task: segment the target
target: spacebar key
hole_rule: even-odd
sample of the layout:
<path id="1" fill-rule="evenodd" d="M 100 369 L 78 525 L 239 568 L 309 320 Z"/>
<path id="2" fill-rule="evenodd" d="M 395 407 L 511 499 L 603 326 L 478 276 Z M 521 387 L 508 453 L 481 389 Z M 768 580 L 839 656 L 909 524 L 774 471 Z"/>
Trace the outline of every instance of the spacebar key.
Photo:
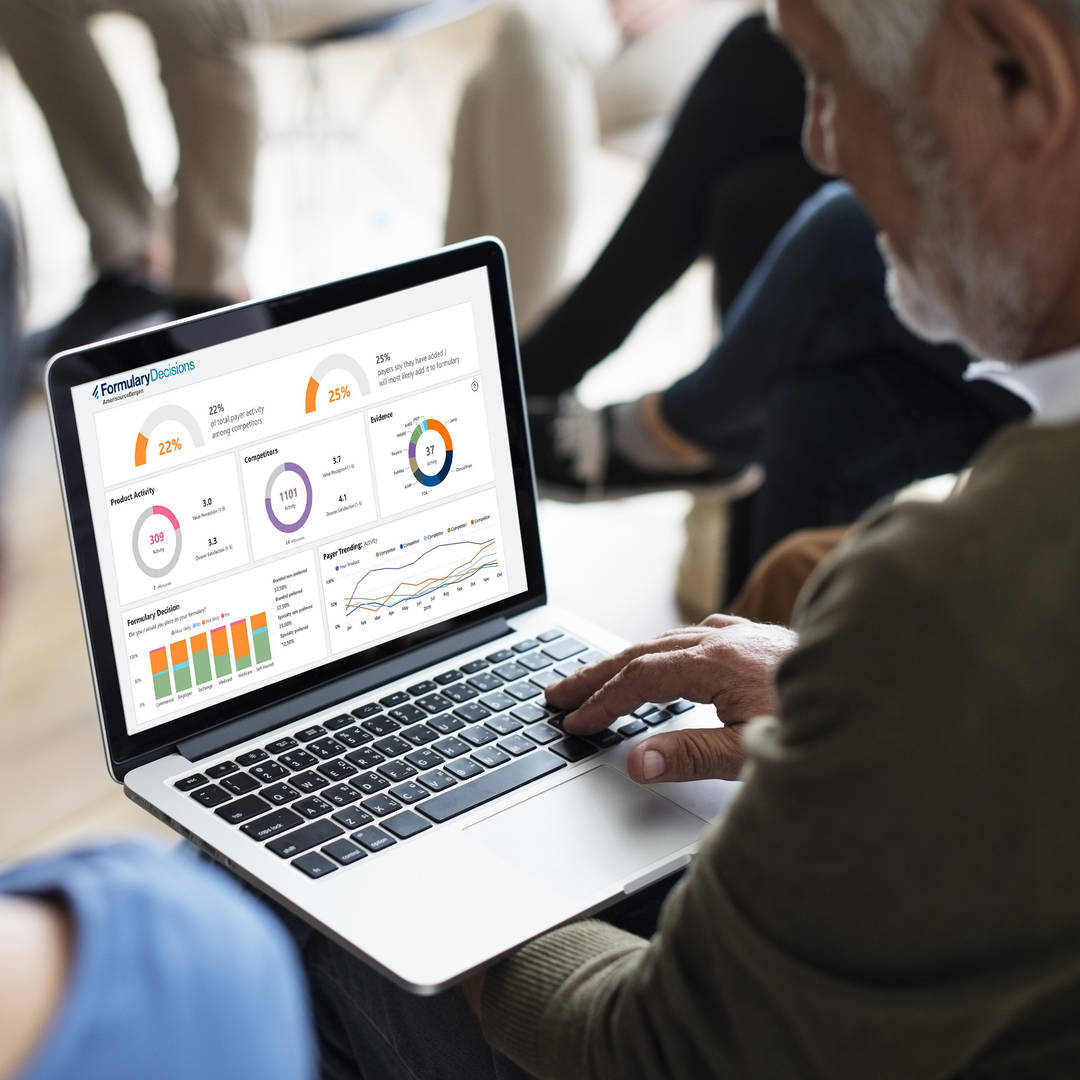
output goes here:
<path id="1" fill-rule="evenodd" d="M 446 821 L 566 766 L 565 761 L 546 751 L 539 751 L 525 756 L 476 780 L 419 803 L 415 809 L 437 823 Z"/>

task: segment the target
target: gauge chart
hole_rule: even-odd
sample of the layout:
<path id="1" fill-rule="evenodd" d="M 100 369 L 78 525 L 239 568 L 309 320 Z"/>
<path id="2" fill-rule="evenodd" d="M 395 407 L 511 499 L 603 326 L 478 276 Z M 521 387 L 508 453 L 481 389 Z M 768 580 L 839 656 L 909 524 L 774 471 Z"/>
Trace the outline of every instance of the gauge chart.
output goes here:
<path id="1" fill-rule="evenodd" d="M 347 403 L 351 400 L 354 385 L 358 393 L 365 396 L 370 393 L 370 385 L 367 376 L 356 359 L 343 353 L 337 353 L 323 359 L 317 364 L 308 381 L 305 398 L 305 413 L 311 414 L 317 410 L 320 399 L 320 388 L 325 385 L 328 389 L 323 399 L 326 404 Z M 348 376 L 345 380 L 338 379 L 335 385 L 331 385 L 330 375 L 336 373 Z"/>
<path id="2" fill-rule="evenodd" d="M 136 468 L 147 465 L 148 459 L 161 462 L 170 460 L 190 446 L 201 447 L 205 444 L 202 432 L 192 413 L 179 405 L 163 405 L 149 414 L 141 424 L 136 439 L 134 458 Z M 158 437 L 152 442 L 155 432 Z"/>

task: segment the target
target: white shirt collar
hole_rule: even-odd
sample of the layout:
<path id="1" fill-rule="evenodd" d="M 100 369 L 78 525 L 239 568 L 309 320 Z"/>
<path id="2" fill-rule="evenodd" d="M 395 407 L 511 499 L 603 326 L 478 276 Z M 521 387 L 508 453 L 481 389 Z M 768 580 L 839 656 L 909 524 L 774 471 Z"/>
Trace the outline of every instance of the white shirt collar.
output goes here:
<path id="1" fill-rule="evenodd" d="M 966 380 L 985 379 L 995 382 L 1028 402 L 1033 410 L 1032 424 L 1063 424 L 1080 420 L 1080 347 L 1074 349 L 1019 365 L 1009 365 L 999 361 L 975 361 L 970 364 L 964 376 Z"/>

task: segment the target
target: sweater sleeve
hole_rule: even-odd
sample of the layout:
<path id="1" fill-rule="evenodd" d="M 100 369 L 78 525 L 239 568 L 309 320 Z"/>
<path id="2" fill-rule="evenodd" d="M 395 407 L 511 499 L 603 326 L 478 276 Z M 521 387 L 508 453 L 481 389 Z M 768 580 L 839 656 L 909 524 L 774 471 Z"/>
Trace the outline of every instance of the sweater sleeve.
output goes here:
<path id="1" fill-rule="evenodd" d="M 650 943 L 591 920 L 540 937 L 491 972 L 485 984 L 481 1022 L 493 1044 L 536 1076 L 547 1078 L 815 1077 L 904 1080 L 917 1075 L 952 1075 L 1011 1017 L 1028 1008 L 1064 971 L 1080 972 L 1080 954 L 1060 950 L 1044 970 L 1020 977 L 1012 966 L 1048 928 L 1023 915 L 1028 898 L 1001 894 L 1001 862 L 1039 841 L 1008 825 L 1000 793 L 1016 760 L 985 734 L 986 710 L 971 706 L 972 687 L 991 685 L 990 668 L 1001 658 L 958 617 L 971 606 L 939 587 L 950 575 L 972 578 L 970 550 L 939 535 L 938 510 L 913 505 L 880 514 L 808 587 L 799 624 L 800 646 L 779 672 L 780 716 L 755 722 L 746 733 L 748 764 L 741 793 L 707 833 L 691 868 L 664 908 L 658 933 Z M 1000 977 L 989 977 L 997 950 L 1011 958 Z"/>

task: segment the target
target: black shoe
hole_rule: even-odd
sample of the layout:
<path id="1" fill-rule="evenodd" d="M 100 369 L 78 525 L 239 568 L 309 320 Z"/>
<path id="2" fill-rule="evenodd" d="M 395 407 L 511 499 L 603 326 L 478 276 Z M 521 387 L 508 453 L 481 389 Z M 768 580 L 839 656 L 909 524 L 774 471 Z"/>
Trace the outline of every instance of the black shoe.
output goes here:
<path id="1" fill-rule="evenodd" d="M 748 494 L 761 484 L 762 474 L 757 465 L 714 463 L 701 468 L 674 470 L 653 470 L 644 468 L 621 454 L 614 443 L 612 406 L 595 411 L 585 408 L 569 393 L 557 399 L 528 399 L 528 412 L 535 470 L 540 496 L 569 502 L 584 502 L 677 490 L 720 495 L 735 499 Z"/>
<path id="2" fill-rule="evenodd" d="M 172 300 L 169 295 L 151 284 L 143 277 L 128 271 L 109 271 L 101 275 L 85 292 L 78 306 L 63 320 L 51 327 L 28 336 L 24 341 L 24 356 L 27 361 L 40 363 L 56 353 L 107 338 L 124 326 L 160 312 L 165 319 Z"/>

